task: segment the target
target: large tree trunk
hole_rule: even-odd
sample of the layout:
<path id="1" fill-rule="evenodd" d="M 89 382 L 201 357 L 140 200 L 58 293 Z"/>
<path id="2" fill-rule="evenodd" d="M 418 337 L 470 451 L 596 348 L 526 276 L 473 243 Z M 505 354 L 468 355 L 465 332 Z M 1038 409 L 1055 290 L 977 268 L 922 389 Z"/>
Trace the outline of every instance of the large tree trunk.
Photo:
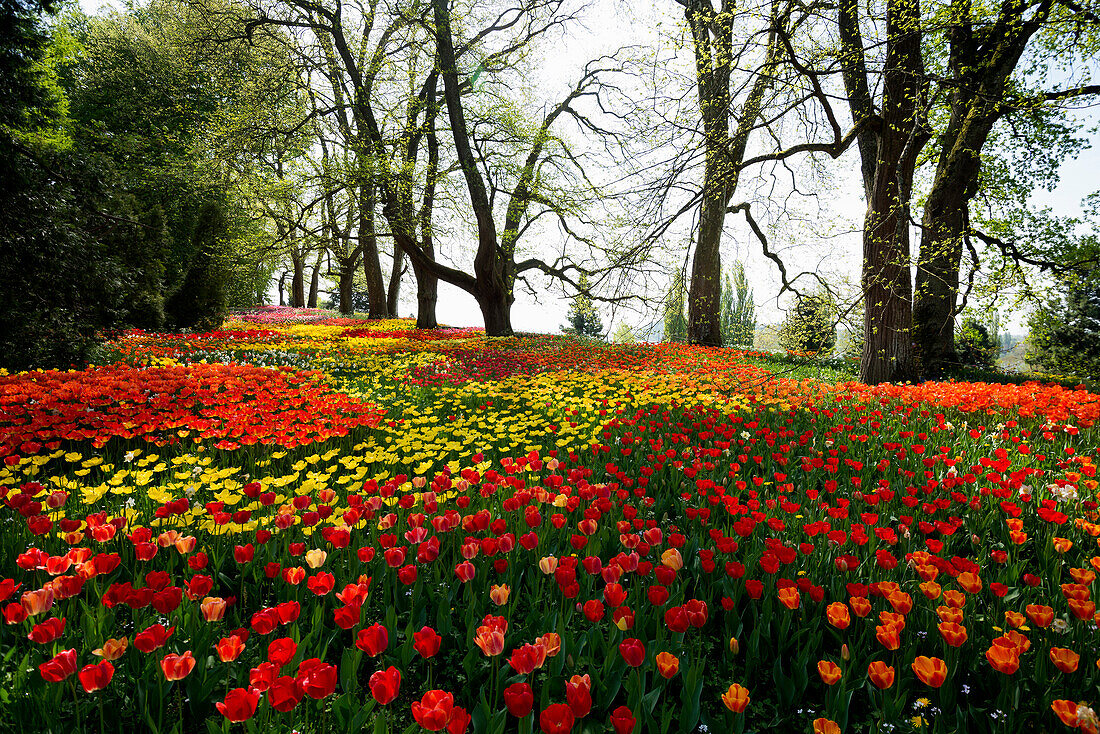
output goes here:
<path id="1" fill-rule="evenodd" d="M 1002 104 L 1008 80 L 1018 64 L 1027 43 L 1046 16 L 1046 10 L 1025 21 L 1022 17 L 1024 5 L 1008 4 L 1002 6 L 998 27 L 1003 30 L 988 41 L 982 41 L 972 30 L 970 0 L 954 0 L 952 10 L 953 24 L 949 32 L 950 48 L 949 67 L 951 76 L 957 80 L 951 98 L 951 115 L 947 127 L 938 140 L 939 154 L 936 173 L 923 214 L 921 244 L 917 269 L 913 316 L 915 340 L 923 366 L 929 374 L 939 374 L 949 364 L 957 361 L 954 342 L 954 328 L 964 241 L 969 225 L 969 201 L 977 194 L 981 164 L 980 155 L 992 129 L 1005 110 Z"/>
<path id="2" fill-rule="evenodd" d="M 364 270 L 368 295 L 369 308 L 368 319 L 382 319 L 388 317 L 389 311 L 379 258 L 374 218 L 375 199 L 376 199 L 374 182 L 373 178 L 364 181 L 360 187 L 359 226 L 360 249 L 364 258 Z M 340 276 L 344 277 L 343 269 Z"/>
<path id="3" fill-rule="evenodd" d="M 318 303 L 319 281 L 319 274 L 324 255 L 323 248 L 319 253 L 316 261 L 312 269 L 308 299 L 307 304 L 308 308 L 317 308 Z"/>
<path id="4" fill-rule="evenodd" d="M 488 288 L 476 294 L 477 301 L 483 315 L 485 326 L 485 332 L 487 336 L 512 336 L 514 332 L 510 320 L 510 312 L 511 300 L 507 292 L 499 288 Z"/>
<path id="5" fill-rule="evenodd" d="M 354 274 L 357 264 L 355 260 L 346 259 L 337 261 L 340 267 L 339 278 L 339 309 L 342 314 L 350 315 L 354 312 L 353 301 L 353 296 Z"/>
<path id="6" fill-rule="evenodd" d="M 882 125 L 879 134 L 874 183 L 865 223 L 862 285 L 865 302 L 865 341 L 859 379 L 868 384 L 906 381 L 916 377 L 912 345 L 912 288 L 910 268 L 909 217 L 912 182 L 917 159 L 929 136 L 923 123 L 922 110 L 927 89 L 921 47 L 919 0 L 889 0 L 887 6 L 887 46 Z"/>
<path id="7" fill-rule="evenodd" d="M 732 167 L 730 146 L 729 121 L 731 99 L 730 95 L 731 29 L 732 15 L 710 16 L 708 3 L 705 10 L 700 11 L 693 5 L 687 6 L 686 15 L 692 34 L 696 71 L 696 83 L 704 131 L 705 161 L 701 211 L 688 294 L 688 338 L 690 343 L 711 346 L 721 346 L 722 341 L 720 320 L 721 286 L 721 266 L 720 247 L 726 212 L 736 171 Z"/>
<path id="8" fill-rule="evenodd" d="M 436 308 L 438 296 L 438 279 L 423 268 L 418 267 L 414 263 L 413 267 L 417 286 L 417 317 L 416 328 L 421 329 L 433 329 L 438 327 L 436 315 Z"/>
<path id="9" fill-rule="evenodd" d="M 291 291 L 291 306 L 298 308 L 305 307 L 306 301 L 305 296 L 304 273 L 304 257 L 293 252 L 291 257 L 292 261 L 293 271 Z"/>
<path id="10" fill-rule="evenodd" d="M 432 0 L 436 45 L 441 75 L 444 81 L 444 97 L 455 147 L 454 151 L 465 180 L 477 228 L 478 246 L 473 265 L 476 284 L 473 291 L 485 318 L 485 331 L 488 336 L 511 336 L 510 309 L 512 298 L 511 263 L 503 262 L 500 245 L 488 193 L 473 151 L 461 98 L 461 85 L 458 75 L 452 36 L 449 0 Z"/>

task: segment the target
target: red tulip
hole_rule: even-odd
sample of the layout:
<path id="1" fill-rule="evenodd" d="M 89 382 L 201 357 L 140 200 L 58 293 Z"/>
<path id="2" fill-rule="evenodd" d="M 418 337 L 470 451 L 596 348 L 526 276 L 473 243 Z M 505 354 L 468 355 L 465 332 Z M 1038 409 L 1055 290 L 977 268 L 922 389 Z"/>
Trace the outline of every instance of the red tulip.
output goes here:
<path id="1" fill-rule="evenodd" d="M 55 640 L 61 636 L 64 631 L 65 625 L 65 618 L 58 618 L 54 617 L 35 625 L 27 636 L 29 640 L 39 644 L 46 644 Z"/>
<path id="2" fill-rule="evenodd" d="M 550 705 L 541 712 L 539 720 L 542 731 L 546 734 L 568 734 L 572 730 L 575 720 L 574 715 L 569 706 L 559 703 Z"/>
<path id="3" fill-rule="evenodd" d="M 192 655 L 191 651 L 187 651 L 182 655 L 168 654 L 164 656 L 160 664 L 165 676 L 168 681 L 173 681 L 180 680 L 188 676 L 192 671 L 196 665 L 196 661 Z"/>
<path id="4" fill-rule="evenodd" d="M 237 723 L 248 720 L 255 714 L 261 693 L 253 689 L 237 688 L 228 693 L 223 702 L 216 702 L 216 709 L 231 722 Z"/>
<path id="5" fill-rule="evenodd" d="M 576 718 L 584 718 L 591 710 L 592 702 L 590 689 L 591 685 L 589 676 L 587 674 L 583 676 L 575 675 L 566 683 L 566 692 L 567 704 Z"/>
<path id="6" fill-rule="evenodd" d="M 636 725 L 636 720 L 633 716 L 631 711 L 626 705 L 620 705 L 610 714 L 610 722 L 616 734 L 632 734 Z"/>
<path id="7" fill-rule="evenodd" d="M 235 635 L 226 638 L 222 638 L 215 645 L 215 649 L 219 657 L 222 662 L 231 662 L 236 660 L 243 651 L 244 646 L 240 638 Z"/>
<path id="8" fill-rule="evenodd" d="M 638 667 L 644 662 L 645 656 L 645 649 L 644 645 L 640 640 L 633 638 L 629 638 L 620 643 L 619 648 L 620 653 L 627 664 L 633 667 Z"/>
<path id="9" fill-rule="evenodd" d="M 90 693 L 105 687 L 109 684 L 113 676 L 114 671 L 114 667 L 111 662 L 104 660 L 98 664 L 85 666 L 79 671 L 78 676 L 82 686 L 85 691 Z"/>
<path id="10" fill-rule="evenodd" d="M 268 700 L 274 710 L 286 713 L 294 709 L 302 699 L 304 692 L 298 681 L 290 676 L 282 676 L 272 681 L 267 691 Z"/>
<path id="11" fill-rule="evenodd" d="M 299 667 L 297 679 L 303 691 L 312 698 L 317 699 L 325 698 L 334 692 L 337 684 L 338 672 L 336 666 L 330 665 L 315 658 L 303 661 Z"/>
<path id="12" fill-rule="evenodd" d="M 413 637 L 414 645 L 414 650 L 424 658 L 430 658 L 437 654 L 440 648 L 442 638 L 432 627 L 425 626 L 419 631 L 414 633 Z"/>
<path id="13" fill-rule="evenodd" d="M 401 680 L 401 672 L 391 665 L 387 670 L 374 672 L 369 679 L 369 687 L 374 698 L 380 705 L 385 705 L 391 702 L 399 692 Z"/>
<path id="14" fill-rule="evenodd" d="M 70 649 L 60 653 L 38 666 L 43 679 L 49 682 L 59 682 L 67 678 L 77 671 L 77 657 L 74 649 Z"/>
<path id="15" fill-rule="evenodd" d="M 453 694 L 435 688 L 425 693 L 419 702 L 414 701 L 411 705 L 411 711 L 416 722 L 422 727 L 430 731 L 440 731 L 445 728 L 452 715 L 454 708 Z"/>
<path id="16" fill-rule="evenodd" d="M 531 688 L 526 682 L 511 684 L 503 693 L 506 706 L 510 714 L 518 718 L 522 718 L 530 714 L 533 707 L 534 701 L 533 693 Z"/>
<path id="17" fill-rule="evenodd" d="M 386 627 L 379 622 L 367 628 L 359 631 L 355 645 L 372 657 L 377 656 L 387 649 L 388 645 L 388 631 Z"/>
<path id="18" fill-rule="evenodd" d="M 297 643 L 292 639 L 288 637 L 273 640 L 268 644 L 267 655 L 269 661 L 278 667 L 281 668 L 293 659 L 297 651 Z"/>
<path id="19" fill-rule="evenodd" d="M 335 610 L 334 614 L 335 624 L 342 629 L 350 629 L 358 625 L 361 620 L 361 607 L 357 604 L 352 605 L 346 605 Z"/>
<path id="20" fill-rule="evenodd" d="M 150 653 L 163 646 L 173 634 L 175 630 L 174 626 L 166 629 L 161 623 L 151 625 L 141 632 L 134 636 L 134 647 L 144 653 Z"/>

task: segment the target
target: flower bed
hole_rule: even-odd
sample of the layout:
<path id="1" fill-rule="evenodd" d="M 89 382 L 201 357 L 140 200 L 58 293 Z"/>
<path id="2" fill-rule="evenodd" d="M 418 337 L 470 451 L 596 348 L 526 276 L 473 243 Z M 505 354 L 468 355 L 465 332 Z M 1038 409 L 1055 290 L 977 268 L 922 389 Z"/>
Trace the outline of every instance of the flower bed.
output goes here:
<path id="1" fill-rule="evenodd" d="M 369 340 L 370 323 L 328 323 L 266 314 L 253 342 L 243 328 L 216 335 L 236 355 L 274 344 L 303 355 L 319 372 L 196 363 L 152 334 L 125 353 L 134 366 L 158 358 L 168 365 L 145 369 L 121 364 L 75 373 L 31 373 L 0 378 L 0 495 L 0 609 L 4 616 L 0 718 L 33 729 L 97 728 L 108 713 L 128 728 L 195 732 L 241 725 L 259 731 L 697 731 L 1093 731 L 1100 642 L 1093 592 L 1100 563 L 1095 479 L 1097 395 L 1055 387 L 942 384 L 872 388 L 777 379 L 732 351 L 665 345 L 617 347 L 550 337 L 490 341 L 469 332 L 399 338 L 392 321 Z"/>

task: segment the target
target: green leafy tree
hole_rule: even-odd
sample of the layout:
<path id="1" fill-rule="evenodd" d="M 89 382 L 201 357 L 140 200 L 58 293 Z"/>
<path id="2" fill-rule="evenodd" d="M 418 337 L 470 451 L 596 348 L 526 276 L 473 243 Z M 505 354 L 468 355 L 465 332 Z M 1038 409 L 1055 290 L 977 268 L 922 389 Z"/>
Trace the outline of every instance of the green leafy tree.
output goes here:
<path id="1" fill-rule="evenodd" d="M 789 351 L 812 353 L 825 356 L 831 353 L 836 343 L 836 323 L 837 311 L 835 302 L 828 293 L 813 293 L 805 296 L 800 296 L 795 306 L 787 315 L 780 332 L 780 344 Z"/>
<path id="2" fill-rule="evenodd" d="M 665 299 L 664 310 L 664 333 L 663 340 L 667 342 L 686 342 L 688 335 L 688 322 L 684 312 L 685 300 L 685 285 L 682 271 L 677 270 Z"/>
<path id="3" fill-rule="evenodd" d="M 563 333 L 573 335 L 599 339 L 603 338 L 604 329 L 598 312 L 593 303 L 589 293 L 590 284 L 587 275 L 582 274 L 578 280 L 579 291 L 572 301 L 567 317 L 568 323 L 562 326 Z"/>
<path id="4" fill-rule="evenodd" d="M 1052 299 L 1034 312 L 1029 322 L 1031 331 L 1028 344 L 1027 359 L 1028 363 L 1051 373 L 1074 376 L 1086 379 L 1100 379 L 1100 282 L 1094 278 L 1076 280 L 1063 285 L 1061 297 Z"/>
<path id="5" fill-rule="evenodd" d="M 962 322 L 956 335 L 955 350 L 960 363 L 967 366 L 986 368 L 993 367 L 999 352 L 999 343 L 990 329 L 973 317 L 967 317 Z"/>
<path id="6" fill-rule="evenodd" d="M 637 342 L 637 337 L 633 329 L 625 322 L 620 322 L 612 333 L 611 342 L 618 344 L 632 344 Z"/>
<path id="7" fill-rule="evenodd" d="M 720 319 L 723 345 L 749 348 L 753 345 L 756 328 L 755 306 L 751 289 L 742 264 L 738 260 L 732 268 L 732 278 L 727 274 L 725 278 Z"/>

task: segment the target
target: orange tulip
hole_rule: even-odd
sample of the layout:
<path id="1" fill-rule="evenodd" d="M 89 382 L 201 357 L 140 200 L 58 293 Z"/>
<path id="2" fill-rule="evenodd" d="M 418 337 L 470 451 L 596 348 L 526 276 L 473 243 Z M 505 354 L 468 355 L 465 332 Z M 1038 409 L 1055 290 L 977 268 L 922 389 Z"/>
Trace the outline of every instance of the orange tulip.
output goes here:
<path id="1" fill-rule="evenodd" d="M 105 641 L 101 647 L 92 651 L 92 654 L 101 657 L 105 660 L 110 661 L 116 660 L 124 654 L 127 648 L 128 642 L 128 636 L 120 639 L 116 639 L 112 638 Z"/>
<path id="2" fill-rule="evenodd" d="M 29 591 L 23 593 L 20 600 L 22 605 L 28 616 L 34 616 L 47 611 L 52 608 L 54 601 L 55 594 L 51 587 Z"/>
<path id="3" fill-rule="evenodd" d="M 818 718 L 813 721 L 813 730 L 814 734 L 841 734 L 841 730 L 838 724 L 826 718 Z"/>
<path id="4" fill-rule="evenodd" d="M 930 600 L 935 600 L 941 597 L 942 591 L 942 587 L 934 581 L 927 581 L 919 585 L 921 592 Z"/>
<path id="5" fill-rule="evenodd" d="M 1027 637 L 1015 630 L 1010 630 L 999 638 L 992 640 L 996 644 L 1005 644 L 1014 647 L 1018 656 L 1030 650 L 1031 642 Z"/>
<path id="6" fill-rule="evenodd" d="M 1060 553 L 1065 553 L 1072 548 L 1074 542 L 1066 538 L 1054 537 L 1052 543 L 1055 550 Z"/>
<path id="7" fill-rule="evenodd" d="M 1070 700 L 1056 700 L 1051 703 L 1051 708 L 1054 712 L 1065 725 L 1072 728 L 1077 728 L 1078 722 L 1078 704 Z"/>
<path id="8" fill-rule="evenodd" d="M 886 689 L 893 685 L 895 678 L 895 669 L 884 662 L 880 661 L 872 661 L 868 667 L 868 675 L 873 684 L 880 689 Z"/>
<path id="9" fill-rule="evenodd" d="M 536 639 L 536 644 L 541 644 L 546 653 L 546 657 L 553 657 L 557 655 L 561 648 L 561 638 L 557 633 L 549 632 Z"/>
<path id="10" fill-rule="evenodd" d="M 731 711 L 735 713 L 742 713 L 748 705 L 750 701 L 749 693 L 748 689 L 735 683 L 730 685 L 728 689 L 721 697 L 724 705 Z"/>
<path id="11" fill-rule="evenodd" d="M 888 650 L 897 650 L 900 646 L 900 638 L 899 633 L 896 627 L 892 625 L 876 626 L 876 636 L 879 642 Z"/>
<path id="12" fill-rule="evenodd" d="M 678 549 L 674 548 L 669 548 L 662 553 L 661 558 L 662 565 L 666 566 L 676 571 L 683 569 L 683 559 Z"/>
<path id="13" fill-rule="evenodd" d="M 655 656 L 655 660 L 659 674 L 666 679 L 670 679 L 678 673 L 679 667 L 679 659 L 675 656 L 668 652 L 661 652 Z"/>
<path id="14" fill-rule="evenodd" d="M 1049 652 L 1050 659 L 1060 671 L 1067 674 L 1075 672 L 1078 667 L 1080 656 L 1071 649 L 1052 647 Z"/>
<path id="15" fill-rule="evenodd" d="M 945 606 L 939 606 L 937 609 L 937 614 L 943 622 L 961 623 L 963 618 L 963 613 L 961 609 Z"/>
<path id="16" fill-rule="evenodd" d="M 831 686 L 835 684 L 840 680 L 842 673 L 840 667 L 836 664 L 830 661 L 820 660 L 817 664 L 817 669 L 820 677 L 825 684 Z"/>
<path id="17" fill-rule="evenodd" d="M 925 684 L 931 687 L 938 688 L 942 685 L 946 677 L 947 671 L 947 667 L 945 661 L 935 657 L 918 656 L 912 663 L 912 669 L 919 679 Z"/>
<path id="18" fill-rule="evenodd" d="M 793 610 L 798 608 L 800 601 L 800 595 L 796 587 L 785 587 L 778 590 L 778 596 L 781 603 L 789 609 Z"/>
<path id="19" fill-rule="evenodd" d="M 956 590 L 946 590 L 943 595 L 945 601 L 948 606 L 959 609 L 963 608 L 966 602 L 966 598 L 964 594 Z"/>
<path id="20" fill-rule="evenodd" d="M 1014 648 L 993 644 L 988 649 L 986 653 L 986 658 L 992 668 L 1001 673 L 1008 675 L 1014 674 L 1019 668 L 1019 657 Z"/>
<path id="21" fill-rule="evenodd" d="M 968 638 L 967 630 L 965 626 L 950 622 L 942 622 L 937 626 L 944 640 L 952 647 L 960 647 Z"/>
<path id="22" fill-rule="evenodd" d="M 1022 614 L 1012 611 L 1006 611 L 1005 614 L 1006 623 L 1015 628 L 1019 628 L 1025 624 L 1027 618 Z"/>
<path id="23" fill-rule="evenodd" d="M 848 607 L 842 602 L 835 602 L 828 605 L 826 609 L 827 619 L 830 625 L 842 630 L 846 629 L 850 626 L 851 620 Z"/>
<path id="24" fill-rule="evenodd" d="M 851 597 L 849 600 L 849 604 L 854 614 L 861 618 L 865 617 L 870 613 L 872 608 L 869 599 L 862 597 Z"/>
<path id="25" fill-rule="evenodd" d="M 236 660 L 244 649 L 244 646 L 239 637 L 233 635 L 227 638 L 222 638 L 219 642 L 215 644 L 215 649 L 219 657 L 222 662 L 231 662 Z"/>
<path id="26" fill-rule="evenodd" d="M 490 598 L 494 604 L 501 606 L 507 603 L 510 593 L 510 587 L 505 584 L 500 585 L 493 585 L 490 590 Z"/>
<path id="27" fill-rule="evenodd" d="M 963 588 L 967 593 L 974 594 L 978 593 L 982 588 L 982 582 L 980 578 L 977 574 L 970 572 L 964 572 L 959 574 L 956 580 L 961 588 Z"/>
<path id="28" fill-rule="evenodd" d="M 884 626 L 894 626 L 900 634 L 906 627 L 906 621 L 904 616 L 894 612 L 882 611 L 879 616 L 880 624 Z"/>
<path id="29" fill-rule="evenodd" d="M 900 591 L 895 591 L 890 594 L 887 600 L 898 614 L 904 615 L 911 611 L 913 604 L 913 600 L 910 594 Z"/>
<path id="30" fill-rule="evenodd" d="M 205 597 L 199 608 L 204 618 L 208 622 L 212 622 L 221 621 L 224 617 L 227 605 L 226 601 L 219 597 Z"/>
<path id="31" fill-rule="evenodd" d="M 486 656 L 492 657 L 502 654 L 504 647 L 504 632 L 498 628 L 486 626 L 479 626 L 474 641 Z"/>

